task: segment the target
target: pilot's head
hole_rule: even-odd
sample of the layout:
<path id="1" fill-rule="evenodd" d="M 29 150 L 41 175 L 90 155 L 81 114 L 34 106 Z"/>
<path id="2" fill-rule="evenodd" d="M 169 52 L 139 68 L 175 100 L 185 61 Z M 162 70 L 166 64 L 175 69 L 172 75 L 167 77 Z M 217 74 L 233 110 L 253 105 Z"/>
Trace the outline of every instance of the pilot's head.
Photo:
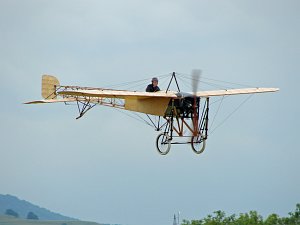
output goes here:
<path id="1" fill-rule="evenodd" d="M 152 84 L 155 88 L 158 84 L 158 79 L 155 77 L 153 77 L 152 80 Z"/>

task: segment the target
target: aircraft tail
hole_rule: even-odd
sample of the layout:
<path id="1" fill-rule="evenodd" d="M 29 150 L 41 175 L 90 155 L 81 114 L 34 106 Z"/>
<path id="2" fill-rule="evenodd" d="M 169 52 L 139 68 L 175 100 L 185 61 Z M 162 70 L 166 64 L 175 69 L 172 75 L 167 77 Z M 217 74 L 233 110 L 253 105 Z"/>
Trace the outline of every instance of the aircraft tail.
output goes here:
<path id="1" fill-rule="evenodd" d="M 41 93 L 43 98 L 46 99 L 56 99 L 57 97 L 56 89 L 57 91 L 57 89 L 60 85 L 59 81 L 56 77 L 49 75 L 43 75 L 42 78 L 42 93 Z"/>

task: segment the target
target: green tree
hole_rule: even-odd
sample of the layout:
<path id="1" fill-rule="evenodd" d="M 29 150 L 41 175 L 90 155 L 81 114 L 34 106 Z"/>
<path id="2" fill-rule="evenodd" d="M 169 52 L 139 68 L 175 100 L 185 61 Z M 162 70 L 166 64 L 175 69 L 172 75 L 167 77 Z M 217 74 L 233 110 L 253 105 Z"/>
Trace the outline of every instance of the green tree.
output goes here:
<path id="1" fill-rule="evenodd" d="M 233 225 L 263 225 L 263 220 L 262 216 L 261 216 L 255 211 L 251 211 L 248 213 L 240 214 L 238 218 L 237 218 L 233 221 L 232 222 Z"/>
<path id="2" fill-rule="evenodd" d="M 36 220 L 38 220 L 39 219 L 37 215 L 32 212 L 29 212 L 27 215 L 27 219 Z"/>
<path id="3" fill-rule="evenodd" d="M 290 212 L 289 215 L 291 217 L 283 218 L 283 222 L 288 225 L 300 225 L 300 206 L 299 202 L 296 206 L 295 212 Z"/>
<path id="4" fill-rule="evenodd" d="M 19 217 L 18 213 L 11 209 L 7 209 L 5 212 L 6 215 L 12 216 L 18 218 Z"/>
<path id="5" fill-rule="evenodd" d="M 264 222 L 264 225 L 281 225 L 282 223 L 282 219 L 276 214 L 271 214 L 271 216 L 270 214 Z"/>
<path id="6" fill-rule="evenodd" d="M 228 216 L 222 211 L 215 211 L 213 215 L 209 215 L 204 218 L 200 220 L 194 220 L 190 221 L 186 220 L 183 220 L 182 225 L 300 225 L 300 204 L 297 204 L 295 212 L 290 212 L 288 217 L 281 218 L 276 214 L 271 214 L 264 220 L 262 216 L 255 211 L 251 211 L 248 213 L 242 213 L 238 216 L 234 215 Z"/>

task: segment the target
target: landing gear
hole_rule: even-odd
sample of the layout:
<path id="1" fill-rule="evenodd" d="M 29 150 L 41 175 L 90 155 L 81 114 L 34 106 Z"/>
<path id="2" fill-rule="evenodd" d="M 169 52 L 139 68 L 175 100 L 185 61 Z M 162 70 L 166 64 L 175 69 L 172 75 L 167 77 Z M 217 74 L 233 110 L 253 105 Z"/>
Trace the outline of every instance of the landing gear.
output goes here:
<path id="1" fill-rule="evenodd" d="M 169 152 L 171 147 L 171 143 L 169 135 L 166 133 L 163 133 L 159 134 L 156 140 L 156 146 L 158 151 L 161 155 L 165 155 Z"/>
<path id="2" fill-rule="evenodd" d="M 196 154 L 200 154 L 205 150 L 206 144 L 206 140 L 204 136 L 200 134 L 197 136 L 193 136 L 191 139 L 191 145 L 192 149 Z"/>
<path id="3" fill-rule="evenodd" d="M 85 101 L 77 100 L 77 105 L 79 113 L 79 116 L 75 118 L 78 119 L 79 119 L 84 116 L 84 114 L 95 106 L 96 106 L 96 103 L 91 102 L 91 98 L 90 97 L 86 97 L 88 98 L 85 98 Z"/>
<path id="4" fill-rule="evenodd" d="M 208 124 L 209 102 L 209 98 L 206 98 L 201 105 L 202 112 L 200 112 L 200 98 L 195 98 L 195 107 L 186 107 L 183 103 L 183 105 L 173 99 L 169 104 L 169 108 L 168 108 L 164 117 L 163 117 L 166 121 L 165 125 L 163 125 L 164 129 L 163 133 L 159 134 L 156 140 L 156 146 L 158 151 L 161 155 L 165 155 L 169 153 L 172 144 L 191 144 L 193 152 L 197 154 L 201 154 L 205 150 L 207 137 L 208 133 Z M 189 99 L 192 102 L 193 99 L 185 98 L 186 103 Z"/>

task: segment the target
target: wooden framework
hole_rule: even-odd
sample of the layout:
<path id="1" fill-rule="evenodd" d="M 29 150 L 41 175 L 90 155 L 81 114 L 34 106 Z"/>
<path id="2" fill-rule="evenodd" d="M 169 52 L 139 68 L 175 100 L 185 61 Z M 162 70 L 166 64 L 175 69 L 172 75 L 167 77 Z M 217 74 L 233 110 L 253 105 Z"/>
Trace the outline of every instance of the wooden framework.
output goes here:
<path id="1" fill-rule="evenodd" d="M 191 144 L 193 151 L 198 154 L 202 153 L 205 148 L 206 141 L 208 137 L 209 107 L 209 101 L 210 97 L 217 96 L 244 94 L 252 94 L 278 91 L 278 88 L 251 88 L 205 91 L 190 93 L 185 93 L 181 92 L 177 81 L 175 72 L 173 72 L 167 90 L 154 93 L 120 90 L 74 86 L 62 86 L 56 77 L 49 75 L 42 75 L 42 96 L 44 99 L 36 101 L 31 101 L 24 104 L 52 103 L 61 102 L 67 103 L 76 102 L 79 114 L 78 119 L 84 116 L 86 112 L 93 108 L 97 105 L 101 105 L 145 114 L 154 127 L 156 131 L 163 131 L 158 136 L 156 140 L 156 146 L 159 153 L 163 155 L 168 153 L 172 144 Z M 172 82 L 176 82 L 177 91 L 170 91 L 169 88 Z M 153 115 L 158 117 L 157 123 L 154 122 L 149 115 Z M 189 138 L 185 141 L 183 138 Z"/>

